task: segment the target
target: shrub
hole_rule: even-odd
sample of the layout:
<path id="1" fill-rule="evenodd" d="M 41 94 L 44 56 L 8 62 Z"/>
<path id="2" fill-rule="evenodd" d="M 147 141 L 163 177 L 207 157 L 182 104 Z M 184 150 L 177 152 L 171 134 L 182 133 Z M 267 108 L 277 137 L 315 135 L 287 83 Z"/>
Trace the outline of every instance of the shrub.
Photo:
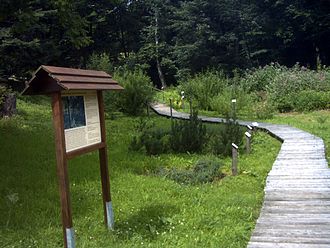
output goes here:
<path id="1" fill-rule="evenodd" d="M 123 91 L 119 92 L 117 99 L 115 99 L 117 107 L 121 109 L 124 112 L 130 115 L 139 115 L 143 113 L 146 108 L 147 104 L 151 102 L 153 98 L 154 92 L 152 89 L 152 84 L 149 77 L 144 74 L 141 69 L 133 72 L 128 71 L 121 74 L 115 73 L 114 78 L 124 87 Z"/>
<path id="2" fill-rule="evenodd" d="M 253 100 L 251 95 L 246 92 L 242 87 L 236 86 L 228 86 L 219 94 L 211 99 L 211 109 L 218 112 L 220 115 L 224 116 L 228 116 L 231 114 L 232 110 L 232 104 L 231 100 L 236 99 L 237 101 L 235 105 L 236 111 L 236 115 L 239 116 L 247 116 L 251 115 L 252 111 Z"/>
<path id="3" fill-rule="evenodd" d="M 269 83 L 267 87 L 267 91 L 273 104 L 279 111 L 284 112 L 293 110 L 295 107 L 295 95 L 300 92 L 308 90 L 323 91 L 328 91 L 330 88 L 330 75 L 327 71 L 319 72 L 313 71 L 297 65 L 289 69 L 285 67 L 282 67 L 279 74 Z"/>
<path id="4" fill-rule="evenodd" d="M 295 99 L 293 103 L 295 110 L 300 111 L 308 111 L 325 109 L 330 108 L 330 91 L 324 92 L 320 92 L 313 90 L 306 90 L 298 93 L 294 99 Z"/>
<path id="5" fill-rule="evenodd" d="M 143 147 L 145 150 L 147 155 L 157 155 L 168 152 L 170 150 L 169 141 L 169 132 L 159 128 L 155 128 L 154 123 L 144 118 L 140 118 L 138 122 L 135 126 L 135 130 L 137 133 L 137 135 L 133 136 L 132 140 L 130 144 L 129 149 L 133 151 L 140 151 Z"/>
<path id="6" fill-rule="evenodd" d="M 146 150 L 147 155 L 157 155 L 168 152 L 169 150 L 169 136 L 168 132 L 158 128 L 158 129 L 148 131 L 143 133 L 141 137 L 141 142 L 144 146 Z"/>
<path id="7" fill-rule="evenodd" d="M 275 78 L 278 76 L 285 67 L 278 65 L 280 64 L 274 63 L 270 63 L 272 64 L 268 65 L 254 69 L 250 70 L 247 70 L 242 78 L 241 77 L 240 83 L 243 88 L 248 92 L 254 92 L 265 91 L 267 87 L 271 82 Z"/>
<path id="8" fill-rule="evenodd" d="M 194 110 L 188 121 L 182 120 L 174 121 L 171 128 L 170 144 L 173 151 L 178 152 L 197 152 L 201 151 L 205 143 L 206 139 L 206 128 L 202 121 L 198 119 L 198 112 Z"/>
<path id="9" fill-rule="evenodd" d="M 239 146 L 243 143 L 243 132 L 244 132 L 241 126 L 234 120 L 227 118 L 227 122 L 219 126 L 218 130 L 215 131 L 211 137 L 210 143 L 211 149 L 212 152 L 217 155 L 230 156 L 232 152 L 232 143 L 234 143 Z"/>
<path id="10" fill-rule="evenodd" d="M 104 53 L 99 54 L 93 53 L 89 58 L 88 62 L 87 63 L 86 68 L 95 70 L 99 70 L 104 71 L 111 74 L 112 73 L 114 72 L 114 68 L 111 62 L 108 54 Z"/>
<path id="11" fill-rule="evenodd" d="M 265 100 L 264 101 L 260 101 L 255 103 L 253 109 L 255 114 L 258 119 L 269 119 L 273 118 L 275 110 L 275 108 L 269 101 Z"/>
<path id="12" fill-rule="evenodd" d="M 217 162 L 209 160 L 201 160 L 196 163 L 192 169 L 185 170 L 179 169 L 174 168 L 169 170 L 164 169 L 160 170 L 159 175 L 164 176 L 178 183 L 183 184 L 200 184 L 209 183 L 214 181 L 222 176 L 221 172 L 219 170 L 221 165 Z"/>
<path id="13" fill-rule="evenodd" d="M 207 110 L 211 110 L 211 104 L 210 100 L 215 96 L 219 94 L 227 86 L 228 82 L 225 76 L 222 72 L 209 71 L 207 72 L 198 74 L 194 77 L 185 82 L 181 82 L 181 89 L 185 92 L 185 96 L 192 99 L 197 102 L 199 108 Z"/>
<path id="14" fill-rule="evenodd" d="M 241 86 L 248 92 L 254 92 L 258 94 L 263 91 L 267 91 L 267 95 L 269 96 L 269 101 L 266 103 L 272 105 L 281 112 L 286 112 L 297 109 L 296 95 L 303 91 L 311 91 L 325 92 L 330 90 L 330 72 L 328 68 L 323 68 L 319 71 L 310 70 L 297 64 L 291 68 L 272 63 L 261 68 L 247 71 L 244 76 L 240 81 Z M 310 110 L 316 107 L 306 105 L 309 111 Z M 301 112 L 303 109 L 303 105 L 301 105 Z M 300 97 L 304 98 L 305 93 Z M 262 105 L 258 107 L 267 107 Z M 315 103 L 317 105 L 316 100 Z"/>

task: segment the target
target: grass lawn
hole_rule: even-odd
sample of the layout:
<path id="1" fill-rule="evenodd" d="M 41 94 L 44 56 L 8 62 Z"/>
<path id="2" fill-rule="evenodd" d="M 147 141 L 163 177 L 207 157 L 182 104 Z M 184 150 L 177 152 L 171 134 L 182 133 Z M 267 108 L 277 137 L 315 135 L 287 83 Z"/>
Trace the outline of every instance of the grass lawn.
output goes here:
<path id="1" fill-rule="evenodd" d="M 69 162 L 69 172 L 73 219 L 77 247 L 245 247 L 253 230 L 262 202 L 265 179 L 280 148 L 280 142 L 263 133 L 257 133 L 254 138 L 252 154 L 246 155 L 242 152 L 239 158 L 239 166 L 240 174 L 236 177 L 230 176 L 230 159 L 221 159 L 213 155 L 183 154 L 166 154 L 159 156 L 147 156 L 142 153 L 128 151 L 128 146 L 134 133 L 133 128 L 138 119 L 120 115 L 106 123 L 108 140 L 111 187 L 115 217 L 115 232 L 107 231 L 103 223 L 103 212 L 98 159 L 97 153 L 91 153 L 74 159 Z M 0 247 L 62 247 L 62 230 L 54 151 L 54 140 L 49 101 L 42 106 L 18 100 L 19 115 L 15 118 L 0 120 Z M 228 175 L 221 180 L 212 183 L 192 186 L 182 185 L 168 179 L 151 175 L 149 171 L 162 167 L 190 167 L 199 159 L 205 157 L 219 161 L 223 164 L 221 170 Z M 168 127 L 170 123 L 168 119 L 155 116 L 150 116 L 158 126 Z"/>

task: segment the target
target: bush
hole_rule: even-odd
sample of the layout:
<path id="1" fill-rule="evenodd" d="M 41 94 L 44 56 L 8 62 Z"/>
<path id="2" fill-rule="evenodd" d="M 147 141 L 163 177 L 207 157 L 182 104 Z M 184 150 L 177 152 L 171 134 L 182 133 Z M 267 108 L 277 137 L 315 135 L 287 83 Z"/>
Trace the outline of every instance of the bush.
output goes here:
<path id="1" fill-rule="evenodd" d="M 197 102 L 199 108 L 206 110 L 211 110 L 211 104 L 210 100 L 215 96 L 222 92 L 224 88 L 228 85 L 228 81 L 225 76 L 222 72 L 208 71 L 208 72 L 197 74 L 194 78 L 190 79 L 186 82 L 181 82 L 181 89 L 185 92 L 185 96 L 192 99 Z"/>
<path id="2" fill-rule="evenodd" d="M 178 121 L 174 121 L 171 128 L 170 143 L 172 150 L 176 152 L 200 152 L 202 149 L 206 141 L 206 128 L 202 121 L 198 119 L 198 112 L 194 110 L 188 121 L 182 120 Z"/>
<path id="3" fill-rule="evenodd" d="M 253 109 L 255 114 L 258 119 L 269 119 L 273 118 L 275 110 L 275 108 L 269 101 L 265 100 L 264 101 L 256 102 L 254 105 Z"/>
<path id="4" fill-rule="evenodd" d="M 108 54 L 104 53 L 99 54 L 93 53 L 89 58 L 89 59 L 86 66 L 87 69 L 98 70 L 104 71 L 111 74 L 112 73 L 114 72 L 114 68 L 111 62 Z"/>
<path id="5" fill-rule="evenodd" d="M 270 101 L 266 103 L 274 106 L 273 107 L 281 112 L 286 112 L 297 109 L 296 95 L 303 91 L 311 91 L 325 92 L 330 91 L 330 72 L 328 68 L 324 68 L 319 71 L 310 70 L 297 64 L 291 68 L 272 63 L 262 68 L 247 71 L 243 78 L 239 81 L 247 92 L 254 92 L 258 94 L 263 91 L 266 91 Z M 316 107 L 308 106 L 306 105 L 308 111 Z M 299 108 L 301 112 L 304 109 L 303 104 Z M 304 98 L 305 93 L 300 97 Z M 316 100 L 315 103 L 317 105 Z"/>
<path id="6" fill-rule="evenodd" d="M 247 70 L 242 78 L 241 77 L 240 83 L 243 88 L 248 92 L 254 92 L 265 91 L 272 80 L 278 76 L 285 67 L 278 65 L 280 64 L 274 63 L 269 64 L 271 65 L 265 65 L 267 66 L 256 68 L 258 69 Z"/>
<path id="7" fill-rule="evenodd" d="M 227 156 L 231 156 L 232 152 L 232 143 L 234 143 L 239 146 L 243 143 L 243 134 L 244 132 L 242 127 L 234 120 L 227 118 L 227 122 L 223 124 L 212 134 L 210 144 L 212 153 L 216 154 L 217 155 Z"/>
<path id="8" fill-rule="evenodd" d="M 210 160 L 201 160 L 196 163 L 192 169 L 188 170 L 182 170 L 174 168 L 169 170 L 163 169 L 158 173 L 160 175 L 170 179 L 178 183 L 183 184 L 200 184 L 209 183 L 214 181 L 222 176 L 222 175 L 219 170 L 220 168 L 220 163 L 215 162 Z"/>
<path id="9" fill-rule="evenodd" d="M 228 86 L 219 94 L 211 99 L 211 109 L 218 112 L 220 115 L 224 116 L 228 116 L 232 114 L 232 104 L 231 100 L 236 99 L 237 101 L 235 106 L 236 110 L 236 115 L 239 116 L 250 116 L 252 112 L 253 99 L 251 95 L 249 94 L 241 87 Z"/>
<path id="10" fill-rule="evenodd" d="M 117 99 L 115 99 L 117 107 L 121 109 L 125 113 L 136 116 L 142 114 L 146 108 L 148 104 L 152 101 L 154 95 L 154 91 L 152 89 L 152 84 L 150 78 L 143 73 L 141 69 L 133 72 L 128 71 L 121 74 L 115 73 L 114 78 L 124 87 L 123 91 L 119 92 Z"/>
<path id="11" fill-rule="evenodd" d="M 330 91 L 324 92 L 320 92 L 313 90 L 305 90 L 307 91 L 302 91 L 297 94 L 293 103 L 294 109 L 298 111 L 308 111 L 326 109 L 330 108 Z"/>
<path id="12" fill-rule="evenodd" d="M 289 69 L 285 67 L 282 67 L 279 74 L 269 83 L 267 87 L 267 91 L 274 106 L 281 112 L 285 112 L 293 110 L 295 107 L 295 95 L 303 91 L 309 90 L 322 91 L 326 91 L 330 90 L 330 74 L 325 71 L 323 72 L 318 72 L 307 69 L 298 65 L 297 65 Z"/>
<path id="13" fill-rule="evenodd" d="M 158 128 L 158 129 L 148 131 L 143 133 L 141 137 L 141 142 L 144 146 L 146 150 L 147 155 L 157 155 L 168 152 L 169 150 L 169 136 L 168 132 Z"/>
<path id="14" fill-rule="evenodd" d="M 135 126 L 135 129 L 138 135 L 133 136 L 132 140 L 130 144 L 129 149 L 133 151 L 139 151 L 145 149 L 147 155 L 157 155 L 168 152 L 170 150 L 169 141 L 169 132 L 162 129 L 156 128 L 153 123 L 146 119 L 140 118 L 138 122 Z"/>

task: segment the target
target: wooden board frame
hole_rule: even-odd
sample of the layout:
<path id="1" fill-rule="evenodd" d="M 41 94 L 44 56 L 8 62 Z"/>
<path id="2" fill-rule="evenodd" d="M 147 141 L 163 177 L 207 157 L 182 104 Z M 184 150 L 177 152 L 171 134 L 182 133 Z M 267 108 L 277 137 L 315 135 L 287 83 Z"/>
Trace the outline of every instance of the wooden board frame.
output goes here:
<path id="1" fill-rule="evenodd" d="M 69 248 L 74 248 L 75 246 L 73 232 L 72 213 L 71 209 L 70 192 L 68 172 L 67 165 L 68 167 L 68 160 L 80 155 L 97 150 L 99 151 L 100 171 L 103 198 L 104 218 L 105 225 L 110 229 L 113 229 L 114 225 L 113 211 L 112 206 L 110 190 L 110 183 L 108 165 L 108 161 L 106 139 L 106 133 L 104 111 L 103 95 L 101 90 L 97 90 L 98 103 L 101 135 L 101 142 L 99 143 L 84 147 L 70 152 L 66 152 L 63 109 L 62 96 L 61 92 L 52 93 L 52 103 L 53 121 L 55 133 L 56 158 L 58 182 L 60 195 L 64 242 L 64 247 Z"/>

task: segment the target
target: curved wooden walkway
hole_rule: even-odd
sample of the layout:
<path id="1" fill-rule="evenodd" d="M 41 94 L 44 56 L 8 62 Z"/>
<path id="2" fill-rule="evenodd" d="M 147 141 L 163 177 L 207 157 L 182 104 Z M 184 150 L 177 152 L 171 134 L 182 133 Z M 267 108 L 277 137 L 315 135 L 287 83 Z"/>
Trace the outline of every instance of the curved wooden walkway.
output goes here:
<path id="1" fill-rule="evenodd" d="M 285 125 L 281 125 L 264 123 L 259 123 L 259 128 L 269 133 L 283 142 L 281 149 L 276 160 L 273 165 L 272 169 L 268 175 L 265 190 L 264 202 L 254 231 L 247 248 L 330 248 L 330 171 L 325 156 L 325 147 L 322 139 L 302 130 Z M 169 117 L 170 115 L 170 110 L 168 106 L 161 104 L 155 104 L 150 107 L 158 114 Z M 224 121 L 224 119 L 199 116 L 203 121 L 217 123 Z M 182 119 L 188 119 L 189 115 L 185 113 L 181 113 L 173 110 L 173 118 Z M 250 122 L 239 121 L 240 124 L 245 126 L 251 124 Z"/>

